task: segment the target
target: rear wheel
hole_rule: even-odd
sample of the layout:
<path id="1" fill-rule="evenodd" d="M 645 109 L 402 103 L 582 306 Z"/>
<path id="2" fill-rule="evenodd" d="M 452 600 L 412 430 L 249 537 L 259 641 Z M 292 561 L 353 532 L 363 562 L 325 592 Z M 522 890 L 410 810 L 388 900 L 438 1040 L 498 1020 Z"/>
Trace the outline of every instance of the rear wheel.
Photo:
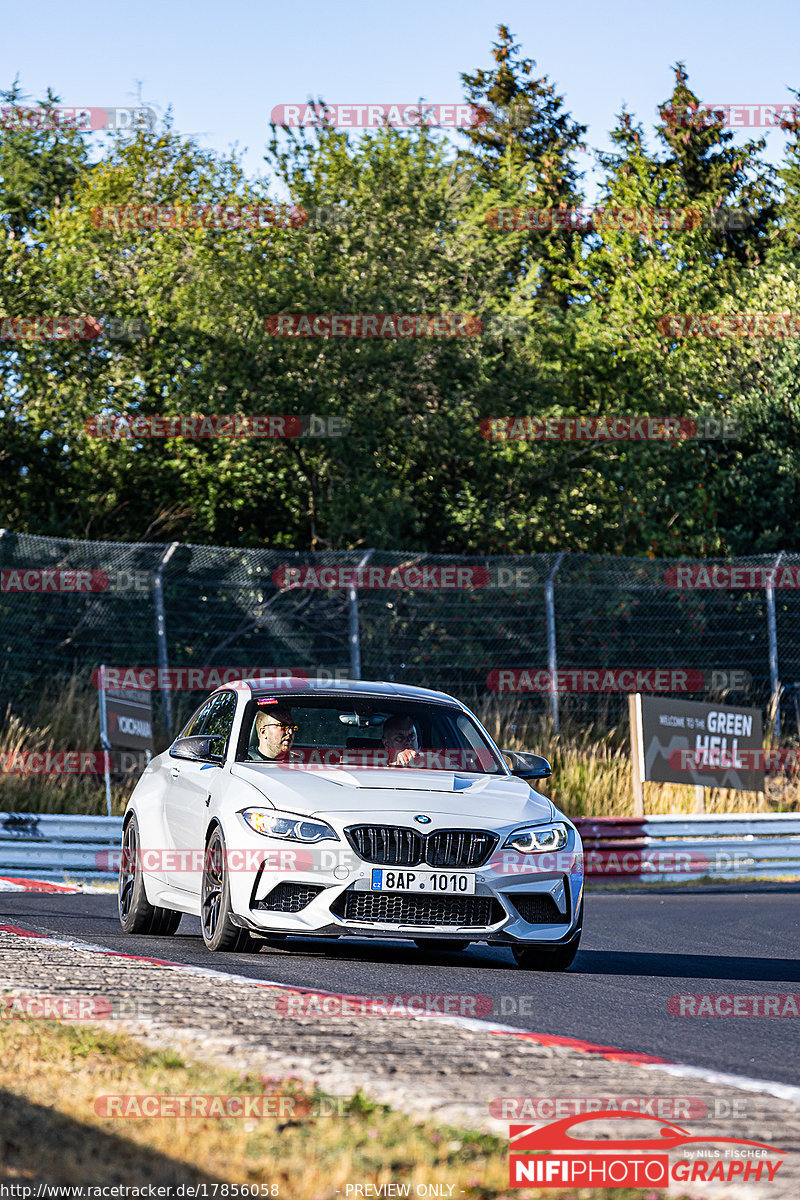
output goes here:
<path id="1" fill-rule="evenodd" d="M 471 944 L 469 940 L 442 939 L 430 938 L 415 938 L 414 941 L 418 948 L 426 952 L 459 952 L 464 950 Z"/>
<path id="2" fill-rule="evenodd" d="M 121 926 L 126 933 L 167 936 L 175 933 L 181 918 L 181 913 L 158 906 L 151 905 L 147 899 L 140 864 L 140 837 L 136 816 L 132 815 L 125 827 L 122 844 L 118 886 L 118 908 Z"/>
<path id="3" fill-rule="evenodd" d="M 232 917 L 224 838 L 221 829 L 217 826 L 212 833 L 206 850 L 201 889 L 201 922 L 203 941 L 210 951 L 257 952 L 261 949 L 261 940 L 252 938 L 248 932 L 233 924 Z"/>

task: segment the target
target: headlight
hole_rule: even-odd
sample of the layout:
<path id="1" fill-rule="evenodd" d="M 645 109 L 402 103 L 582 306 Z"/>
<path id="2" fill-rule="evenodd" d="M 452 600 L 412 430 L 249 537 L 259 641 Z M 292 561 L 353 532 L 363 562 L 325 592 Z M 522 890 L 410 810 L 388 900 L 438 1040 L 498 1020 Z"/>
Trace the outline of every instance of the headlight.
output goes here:
<path id="1" fill-rule="evenodd" d="M 559 850 L 563 848 L 567 843 L 569 836 L 568 828 L 562 824 L 550 824 L 521 829 L 516 831 L 509 836 L 504 844 L 504 848 L 512 848 L 521 853 L 536 853 Z"/>
<path id="2" fill-rule="evenodd" d="M 240 815 L 253 830 L 265 836 L 298 841 L 306 843 L 313 843 L 325 840 L 340 840 L 334 830 L 326 823 L 319 820 L 299 817 L 293 814 L 255 808 L 242 810 Z"/>

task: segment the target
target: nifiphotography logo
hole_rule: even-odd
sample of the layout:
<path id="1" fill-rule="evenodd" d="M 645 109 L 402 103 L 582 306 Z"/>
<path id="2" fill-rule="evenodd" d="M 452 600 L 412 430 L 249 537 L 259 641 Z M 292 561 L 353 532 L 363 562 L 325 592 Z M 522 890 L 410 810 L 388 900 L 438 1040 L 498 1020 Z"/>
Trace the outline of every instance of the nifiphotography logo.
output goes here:
<path id="1" fill-rule="evenodd" d="M 741 1139 L 721 1137 L 714 1133 L 697 1136 L 683 1128 L 644 1114 L 609 1110 L 570 1116 L 541 1126 L 510 1125 L 510 1185 L 515 1188 L 536 1185 L 551 1187 L 667 1187 L 672 1182 L 768 1182 L 774 1179 L 782 1160 L 774 1157 L 786 1153 L 768 1144 Z M 601 1120 L 605 1121 L 646 1122 L 641 1137 L 595 1138 L 572 1133 L 573 1128 Z"/>

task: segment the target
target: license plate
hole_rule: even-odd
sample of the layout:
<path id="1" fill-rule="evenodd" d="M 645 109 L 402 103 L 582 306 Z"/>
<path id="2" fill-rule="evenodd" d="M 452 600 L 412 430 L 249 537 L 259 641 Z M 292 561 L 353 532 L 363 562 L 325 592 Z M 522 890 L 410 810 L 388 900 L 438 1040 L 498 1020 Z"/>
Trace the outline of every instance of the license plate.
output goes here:
<path id="1" fill-rule="evenodd" d="M 372 869 L 371 890 L 377 891 L 426 892 L 441 894 L 452 894 L 471 895 L 475 893 L 475 875 L 467 873 L 442 872 L 390 869 Z"/>

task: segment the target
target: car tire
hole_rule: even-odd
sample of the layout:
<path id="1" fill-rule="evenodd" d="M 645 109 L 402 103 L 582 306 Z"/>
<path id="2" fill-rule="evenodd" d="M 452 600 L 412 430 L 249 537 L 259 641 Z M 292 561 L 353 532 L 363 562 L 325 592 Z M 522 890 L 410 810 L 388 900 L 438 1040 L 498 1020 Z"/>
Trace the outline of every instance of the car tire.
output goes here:
<path id="1" fill-rule="evenodd" d="M 177 930 L 182 914 L 173 910 L 151 905 L 147 899 L 142 874 L 138 860 L 141 843 L 137 819 L 134 813 L 126 823 L 123 834 L 118 882 L 118 909 L 121 926 L 126 933 L 159 936 L 170 936 Z"/>
<path id="2" fill-rule="evenodd" d="M 264 939 L 256 936 L 251 935 L 245 930 L 240 931 L 244 936 L 237 948 L 239 953 L 258 953 L 266 943 Z"/>
<path id="3" fill-rule="evenodd" d="M 413 938 L 417 947 L 424 952 L 461 952 L 471 944 L 469 940 L 444 939 L 428 938 Z"/>
<path id="4" fill-rule="evenodd" d="M 581 904 L 577 929 L 569 941 L 558 946 L 550 948 L 545 946 L 515 945 L 512 949 L 517 965 L 523 969 L 547 971 L 565 971 L 571 966 L 578 952 L 582 934 L 583 912 L 583 901 Z"/>
<path id="5" fill-rule="evenodd" d="M 252 938 L 248 932 L 232 922 L 230 892 L 226 865 L 225 842 L 220 826 L 215 826 L 209 838 L 205 853 L 201 889 L 201 926 L 203 941 L 209 951 L 256 952 L 261 948 L 261 940 Z"/>

